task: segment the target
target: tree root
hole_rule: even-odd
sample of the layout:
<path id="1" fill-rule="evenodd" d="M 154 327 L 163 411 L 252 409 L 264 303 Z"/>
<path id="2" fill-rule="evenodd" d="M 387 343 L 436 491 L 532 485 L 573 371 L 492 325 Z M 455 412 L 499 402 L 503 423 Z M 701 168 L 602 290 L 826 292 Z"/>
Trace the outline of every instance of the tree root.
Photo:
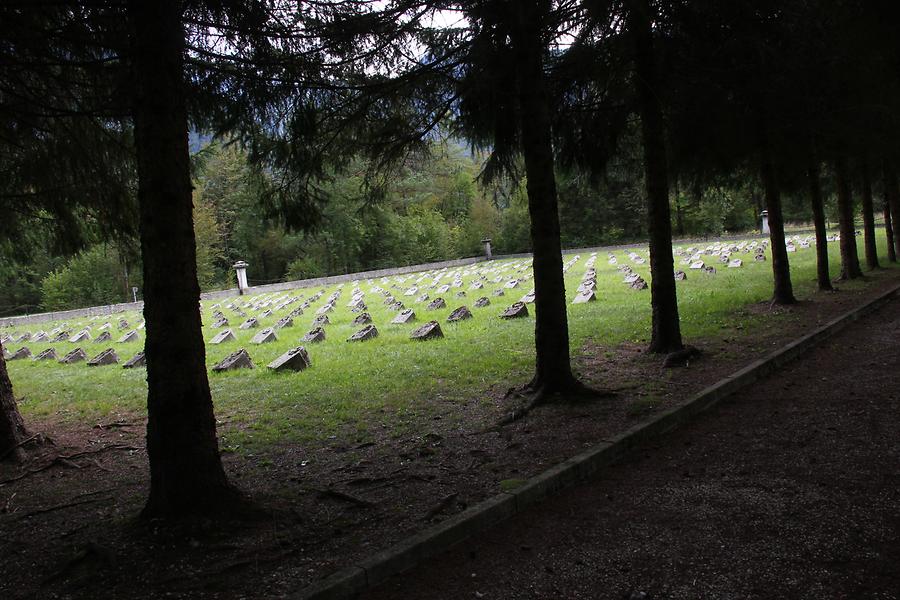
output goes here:
<path id="1" fill-rule="evenodd" d="M 45 471 L 55 466 L 68 466 L 74 468 L 81 468 L 81 466 L 73 462 L 74 459 L 89 455 L 97 454 L 109 450 L 140 450 L 137 447 L 119 444 L 111 444 L 97 449 L 78 452 L 68 455 L 60 455 L 55 457 L 49 462 L 39 467 L 25 471 L 19 475 L 2 481 L 0 481 L 0 485 L 5 485 L 25 478 L 31 475 Z"/>
<path id="2" fill-rule="evenodd" d="M 526 417 L 534 409 L 545 404 L 567 402 L 582 402 L 613 397 L 617 395 L 614 391 L 593 389 L 574 379 L 571 383 L 561 389 L 551 388 L 531 382 L 516 392 L 516 396 L 526 399 L 524 403 L 515 408 L 494 426 L 486 431 L 496 431 L 507 425 L 514 423 Z"/>

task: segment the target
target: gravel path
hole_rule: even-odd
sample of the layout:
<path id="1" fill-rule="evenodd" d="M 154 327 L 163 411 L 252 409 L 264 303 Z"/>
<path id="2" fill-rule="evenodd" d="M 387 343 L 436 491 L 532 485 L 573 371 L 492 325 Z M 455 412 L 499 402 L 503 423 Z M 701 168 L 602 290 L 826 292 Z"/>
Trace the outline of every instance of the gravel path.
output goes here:
<path id="1" fill-rule="evenodd" d="M 598 479 L 548 501 L 410 572 L 396 577 L 364 597 L 369 599 L 566 598 L 666 599 L 697 598 L 859 598 L 900 599 L 900 301 L 895 300 L 818 349 L 686 427 L 601 473 Z"/>

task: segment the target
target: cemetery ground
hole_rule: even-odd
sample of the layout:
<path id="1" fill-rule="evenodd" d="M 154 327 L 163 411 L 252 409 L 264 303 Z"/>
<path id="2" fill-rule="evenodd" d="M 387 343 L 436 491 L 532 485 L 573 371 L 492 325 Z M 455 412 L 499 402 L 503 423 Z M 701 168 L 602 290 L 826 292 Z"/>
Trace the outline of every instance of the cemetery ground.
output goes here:
<path id="1" fill-rule="evenodd" d="M 840 284 L 836 293 L 815 292 L 815 251 L 804 248 L 790 255 L 798 305 L 770 307 L 771 263 L 742 253 L 743 267 L 730 269 L 711 256 L 702 257 L 718 270 L 713 274 L 678 265 L 689 276 L 678 284 L 683 335 L 704 354 L 685 368 L 662 369 L 662 358 L 644 354 L 650 322 L 649 292 L 623 284 L 622 264 L 649 281 L 649 267 L 616 250 L 614 266 L 603 251 L 595 258 L 597 301 L 569 306 L 574 369 L 591 386 L 616 392 L 614 397 L 583 404 L 547 406 L 504 428 L 493 427 L 518 401 L 506 391 L 527 381 L 533 366 L 533 317 L 501 321 L 498 313 L 531 290 L 525 259 L 475 264 L 458 288 L 452 275 L 443 293 L 427 287 L 434 279 L 421 279 L 417 295 L 404 295 L 420 275 L 358 283 L 379 336 L 366 342 L 348 343 L 355 314 L 348 305 L 354 284 L 345 284 L 329 315 L 325 343 L 307 344 L 313 367 L 298 373 L 271 373 L 263 366 L 297 344 L 336 287 L 292 291 L 303 298 L 260 320 L 259 329 L 238 330 L 243 319 L 273 309 L 204 301 L 204 334 L 208 341 L 222 329 L 212 329 L 213 310 L 222 310 L 237 340 L 207 347 L 209 366 L 241 347 L 246 348 L 258 368 L 210 374 L 225 465 L 231 479 L 267 511 L 252 521 L 230 524 L 202 523 L 182 532 L 134 522 L 146 496 L 147 472 L 144 449 L 144 371 L 14 359 L 8 366 L 29 429 L 54 441 L 35 450 L 25 468 L 0 467 L 0 526 L 9 575 L 0 582 L 3 597 L 154 597 L 167 593 L 187 597 L 277 597 L 291 592 L 523 480 L 679 401 L 766 353 L 897 284 L 900 273 L 894 265 L 867 275 L 864 280 Z M 110 319 L 113 341 L 82 344 L 89 356 L 113 346 L 124 361 L 142 348 L 140 342 L 114 343 L 139 321 L 139 315 L 122 315 L 129 325 L 118 332 L 118 315 Z M 319 291 L 323 293 L 287 328 L 276 330 L 277 342 L 255 345 L 249 339 Z M 439 321 L 445 338 L 421 342 L 408 339 L 411 329 L 432 319 Z M 394 316 L 379 288 L 416 312 L 415 322 L 391 326 Z M 570 302 L 585 274 L 589 254 L 582 254 L 566 273 Z M 471 309 L 474 318 L 447 324 L 449 312 L 464 304 Z M 34 354 L 53 345 L 61 357 L 74 344 L 29 344 Z M 425 307 L 440 294 L 447 307 L 430 311 Z M 830 246 L 833 274 L 839 271 L 836 242 Z M 106 320 L 90 321 L 94 338 Z M 474 308 L 475 299 L 489 297 L 490 306 Z M 61 324 L 39 324 L 26 329 L 49 329 Z M 525 280 L 509 288 L 509 278 Z"/>

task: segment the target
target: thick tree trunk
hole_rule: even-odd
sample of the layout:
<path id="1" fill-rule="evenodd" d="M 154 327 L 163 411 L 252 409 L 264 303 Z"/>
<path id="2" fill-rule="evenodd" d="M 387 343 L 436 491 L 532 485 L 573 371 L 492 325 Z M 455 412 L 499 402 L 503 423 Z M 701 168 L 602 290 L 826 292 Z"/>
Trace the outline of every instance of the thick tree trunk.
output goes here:
<path id="1" fill-rule="evenodd" d="M 574 389 L 578 384 L 571 370 L 564 280 L 550 114 L 543 69 L 543 56 L 544 50 L 539 28 L 540 15 L 534 0 L 522 0 L 514 5 L 515 19 L 513 43 L 517 55 L 518 82 L 517 94 L 520 108 L 522 149 L 525 164 L 533 260 L 536 323 L 535 334 L 536 356 L 536 373 L 530 386 L 545 395 Z"/>
<path id="2" fill-rule="evenodd" d="M 183 57 L 184 35 L 181 20 L 181 4 L 178 0 L 132 1 L 128 4 L 132 36 L 135 138 L 137 153 L 141 243 L 143 262 L 148 393 L 147 449 L 150 463 L 150 494 L 142 516 L 172 518 L 228 512 L 239 504 L 240 494 L 228 484 L 220 458 L 211 396 L 206 370 L 199 302 L 187 132 L 187 117 L 183 86 Z"/>
<path id="3" fill-rule="evenodd" d="M 6 362 L 3 356 L 2 342 L 0 342 L 0 456 L 7 460 L 19 461 L 24 455 L 18 445 L 29 436 L 18 408 L 14 395 L 12 384 L 8 374 Z"/>
<path id="4" fill-rule="evenodd" d="M 894 233 L 891 213 L 888 201 L 885 199 L 883 206 L 883 212 L 887 245 L 887 254 L 889 262 L 897 262 L 897 256 L 894 244 Z"/>
<path id="5" fill-rule="evenodd" d="M 900 187 L 898 184 L 897 176 L 890 159 L 884 159 L 883 164 L 883 173 L 885 196 L 885 200 L 888 206 L 888 211 L 890 214 L 892 225 L 898 228 L 896 232 L 892 229 L 894 252 L 895 256 L 900 256 Z"/>
<path id="6" fill-rule="evenodd" d="M 634 45 L 635 74 L 634 78 L 638 93 L 642 132 L 646 189 L 651 276 L 652 331 L 649 351 L 659 353 L 670 353 L 683 349 L 679 319 L 672 247 L 672 230 L 668 191 L 668 179 L 663 118 L 657 90 L 649 3 L 645 0 L 630 0 L 628 14 L 628 26 Z"/>
<path id="7" fill-rule="evenodd" d="M 762 138 L 761 145 L 761 177 L 764 189 L 766 208 L 768 212 L 768 223 L 770 231 L 770 241 L 774 282 L 773 302 L 777 304 L 791 304 L 796 302 L 792 289 L 792 285 L 789 262 L 785 242 L 784 226 L 781 203 L 780 191 L 774 166 L 770 154 L 767 135 L 765 133 L 765 126 L 761 126 L 760 134 Z"/>
<path id="8" fill-rule="evenodd" d="M 847 162 L 845 157 L 841 156 L 836 159 L 834 164 L 837 188 L 839 220 L 841 261 L 841 270 L 840 279 L 844 280 L 862 277 L 862 273 L 859 263 L 850 183 Z"/>
<path id="9" fill-rule="evenodd" d="M 818 290 L 829 291 L 833 290 L 830 278 L 827 233 L 823 201 L 822 196 L 819 163 L 813 159 L 807 173 L 808 177 L 811 208 L 812 208 L 816 238 L 817 274 Z"/>
<path id="10" fill-rule="evenodd" d="M 880 265 L 878 261 L 872 191 L 869 166 L 868 161 L 864 160 L 862 166 L 862 207 L 864 227 L 864 239 L 865 257 L 868 270 L 878 269 Z"/>

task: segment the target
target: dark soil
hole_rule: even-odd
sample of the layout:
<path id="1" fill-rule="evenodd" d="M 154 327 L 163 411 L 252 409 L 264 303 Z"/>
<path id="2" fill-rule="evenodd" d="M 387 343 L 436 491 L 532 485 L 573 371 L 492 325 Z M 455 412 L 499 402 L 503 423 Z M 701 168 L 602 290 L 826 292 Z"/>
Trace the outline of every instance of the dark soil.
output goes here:
<path id="1" fill-rule="evenodd" d="M 501 382 L 464 406 L 436 403 L 433 411 L 403 429 L 418 435 L 398 435 L 388 426 L 378 437 L 359 439 L 350 433 L 307 446 L 286 445 L 259 455 L 225 455 L 226 467 L 232 480 L 268 511 L 268 517 L 232 523 L 202 522 L 187 529 L 135 522 L 148 490 L 143 421 L 64 427 L 52 422 L 32 422 L 28 425 L 56 442 L 33 449 L 25 470 L 44 469 L 26 476 L 23 468 L 0 465 L 0 480 L 21 479 L 0 485 L 0 548 L 5 560 L 4 577 L 0 578 L 0 598 L 281 597 L 498 492 L 505 481 L 527 478 L 679 401 L 775 348 L 898 283 L 895 270 L 875 275 L 864 290 L 815 295 L 814 300 L 790 307 L 752 306 L 745 310 L 780 313 L 755 332 L 724 328 L 719 339 L 691 340 L 704 354 L 687 368 L 662 370 L 662 357 L 649 356 L 633 343 L 614 348 L 591 345 L 575 367 L 588 385 L 618 391 L 616 399 L 542 407 L 507 428 L 489 429 L 513 407 L 506 389 L 524 382 Z M 713 460 L 715 455 L 696 455 L 688 473 L 702 473 L 702 460 Z M 702 566 L 702 548 L 694 548 L 683 560 Z M 785 413 L 760 413 L 775 428 Z M 671 557 L 649 560 L 670 566 L 680 561 Z M 828 385 L 855 386 L 852 376 Z M 620 510 L 638 512 L 648 509 L 644 503 Z M 622 478 L 634 468 L 632 464 L 615 472 Z M 794 378 L 796 390 L 808 384 L 805 378 Z M 650 538 L 641 533 L 637 538 L 649 549 Z M 629 524 L 653 521 L 649 514 Z M 474 597 L 477 587 L 456 597 Z M 840 371 L 826 364 L 831 379 Z M 769 480 L 757 484 L 781 490 Z M 724 495 L 715 505 L 732 502 Z M 694 503 L 695 495 L 678 502 Z M 571 512 L 573 523 L 582 517 Z"/>
<path id="2" fill-rule="evenodd" d="M 678 599 L 709 598 L 900 599 L 900 329 L 900 299 L 892 303 L 772 377 L 739 394 L 691 424 L 603 471 L 596 479 L 537 506 L 407 574 L 397 576 L 364 598 L 495 599 L 543 598 Z"/>

